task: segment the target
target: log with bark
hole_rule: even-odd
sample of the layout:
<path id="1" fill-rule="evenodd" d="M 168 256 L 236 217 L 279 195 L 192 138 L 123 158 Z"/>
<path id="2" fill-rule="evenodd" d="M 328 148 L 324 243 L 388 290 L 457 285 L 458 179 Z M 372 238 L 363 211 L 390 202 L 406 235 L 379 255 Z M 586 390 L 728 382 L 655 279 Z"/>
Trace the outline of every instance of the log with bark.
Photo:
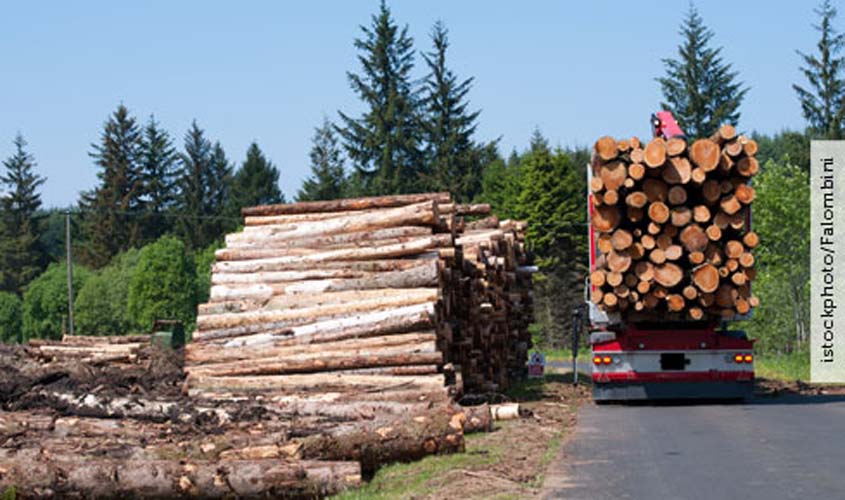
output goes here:
<path id="1" fill-rule="evenodd" d="M 229 497 L 250 498 L 264 497 L 285 498 L 311 498 L 331 495 L 361 485 L 361 466 L 356 462 L 257 460 L 190 461 L 176 460 L 124 460 L 68 455 L 60 456 L 43 455 L 29 456 L 25 453 L 20 456 L 5 456 L 0 467 L 0 490 L 14 489 L 27 497 L 78 497 L 81 493 L 87 498 L 180 498 L 184 497 L 221 498 Z"/>

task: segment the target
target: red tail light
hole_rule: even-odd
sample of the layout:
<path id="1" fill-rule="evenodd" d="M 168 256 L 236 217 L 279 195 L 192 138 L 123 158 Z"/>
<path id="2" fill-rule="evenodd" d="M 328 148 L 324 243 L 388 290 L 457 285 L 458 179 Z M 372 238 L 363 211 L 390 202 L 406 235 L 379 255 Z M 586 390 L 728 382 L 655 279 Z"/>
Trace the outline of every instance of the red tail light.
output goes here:
<path id="1" fill-rule="evenodd" d="M 593 361 L 595 365 L 600 365 L 602 361 L 602 358 L 599 356 L 594 356 Z"/>
<path id="2" fill-rule="evenodd" d="M 609 356 L 605 356 L 602 358 L 602 362 L 606 365 L 607 365 L 611 364 L 612 360 L 613 359 Z"/>
<path id="3" fill-rule="evenodd" d="M 747 363 L 752 363 L 753 361 L 753 356 L 750 354 L 746 354 L 744 357 L 744 362 Z"/>
<path id="4" fill-rule="evenodd" d="M 744 360 L 744 356 L 743 355 L 738 353 L 734 357 L 734 361 L 739 364 L 740 362 L 741 364 Z"/>

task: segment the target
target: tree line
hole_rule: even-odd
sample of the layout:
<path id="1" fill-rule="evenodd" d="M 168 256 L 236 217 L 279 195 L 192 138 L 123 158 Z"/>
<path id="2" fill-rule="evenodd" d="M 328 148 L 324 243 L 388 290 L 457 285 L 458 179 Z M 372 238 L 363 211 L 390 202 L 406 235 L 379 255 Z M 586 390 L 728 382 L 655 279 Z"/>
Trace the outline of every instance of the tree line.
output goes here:
<path id="1" fill-rule="evenodd" d="M 481 114 L 469 101 L 474 78 L 461 78 L 448 66 L 449 30 L 439 21 L 430 31 L 430 47 L 421 53 L 423 77 L 418 79 L 416 43 L 383 2 L 355 41 L 360 68 L 345 74 L 351 89 L 365 106 L 359 115 L 338 111 L 336 121 L 327 117 L 315 128 L 309 158 L 311 171 L 296 194 L 295 200 L 335 199 L 340 197 L 445 190 L 461 202 L 489 202 L 499 216 L 529 220 L 529 242 L 538 258 L 536 339 L 549 346 L 566 344 L 571 310 L 583 302 L 583 281 L 587 267 L 586 186 L 587 149 L 554 146 L 537 130 L 524 150 L 501 155 L 497 140 L 480 140 L 476 133 Z M 99 181 L 72 207 L 74 251 L 79 263 L 75 277 L 77 326 L 80 333 L 105 334 L 148 329 L 156 317 L 175 317 L 191 324 L 197 303 L 207 300 L 210 264 L 224 234 L 238 229 L 240 207 L 286 201 L 278 186 L 280 171 L 253 142 L 238 166 L 195 121 L 179 143 L 152 115 L 143 124 L 122 104 L 107 118 L 90 153 Z M 764 242 L 758 290 L 763 303 L 750 327 L 767 350 L 798 350 L 806 339 L 803 308 L 808 302 L 808 270 L 791 264 L 784 226 L 798 231 L 809 218 L 809 194 L 799 188 L 809 170 L 809 138 L 841 138 L 845 132 L 845 81 L 842 55 L 843 36 L 835 29 L 836 10 L 825 0 L 817 8 L 819 41 L 813 52 L 798 52 L 806 83 L 793 85 L 808 127 L 802 131 L 785 131 L 769 136 L 755 133 L 764 170 L 758 181 L 755 220 Z M 61 210 L 43 210 L 38 190 L 44 181 L 22 135 L 16 137 L 1 180 L 7 190 L 0 200 L 0 335 L 6 340 L 60 335 L 67 304 L 61 246 L 64 242 Z M 714 35 L 693 5 L 682 22 L 677 56 L 664 59 L 664 74 L 655 79 L 664 97 L 661 107 L 671 110 L 690 139 L 707 135 L 721 123 L 739 124 L 742 101 L 750 89 L 713 41 Z"/>

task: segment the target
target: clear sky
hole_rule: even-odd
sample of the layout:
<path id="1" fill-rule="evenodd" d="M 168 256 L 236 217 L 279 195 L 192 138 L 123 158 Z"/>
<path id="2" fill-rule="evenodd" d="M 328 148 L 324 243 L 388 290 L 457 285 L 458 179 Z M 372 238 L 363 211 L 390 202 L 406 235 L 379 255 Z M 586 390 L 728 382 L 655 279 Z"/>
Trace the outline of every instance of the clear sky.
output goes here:
<path id="1" fill-rule="evenodd" d="M 281 188 L 290 199 L 308 172 L 308 153 L 313 129 L 325 116 L 336 118 L 338 109 L 353 113 L 361 109 L 346 80 L 346 71 L 358 69 L 353 41 L 378 7 L 378 1 L 158 1 L 124 2 L 110 0 L 74 2 L 0 2 L 0 157 L 9 157 L 15 132 L 22 131 L 47 181 L 42 190 L 46 206 L 62 206 L 75 202 L 80 191 L 93 187 L 97 174 L 88 154 L 110 112 L 122 101 L 142 121 L 152 114 L 181 142 L 192 119 L 223 145 L 231 159 L 242 161 L 249 143 L 255 139 L 281 171 Z M 430 26 L 441 18 L 450 30 L 449 63 L 460 77 L 475 76 L 470 105 L 482 109 L 478 139 L 501 138 L 502 153 L 524 148 L 536 126 L 556 145 L 587 145 L 603 134 L 648 136 L 648 118 L 660 103 L 659 85 L 653 79 L 663 73 L 661 58 L 674 57 L 679 40 L 678 28 L 689 3 L 682 1 L 503 1 L 393 0 L 388 2 L 398 23 L 408 24 L 418 50 L 428 50 Z M 724 55 L 751 88 L 742 107 L 740 130 L 770 132 L 804 126 L 791 84 L 801 79 L 796 49 L 811 51 L 816 43 L 814 1 L 710 1 L 698 1 L 698 7 Z M 841 13 L 837 27 L 845 27 L 845 9 L 836 1 Z M 425 73 L 418 57 L 417 76 Z"/>

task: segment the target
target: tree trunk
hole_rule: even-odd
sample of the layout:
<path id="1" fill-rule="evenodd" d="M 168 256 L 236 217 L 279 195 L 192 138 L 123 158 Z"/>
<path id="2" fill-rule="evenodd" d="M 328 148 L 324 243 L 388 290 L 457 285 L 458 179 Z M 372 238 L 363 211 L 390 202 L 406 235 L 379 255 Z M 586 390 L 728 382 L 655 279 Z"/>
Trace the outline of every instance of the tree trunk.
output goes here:
<path id="1" fill-rule="evenodd" d="M 322 318 L 312 317 L 305 319 L 299 324 L 293 324 L 288 320 L 267 323 L 259 322 L 238 326 L 196 331 L 193 338 L 197 341 L 215 340 L 231 346 L 254 346 L 272 343 L 277 345 L 334 341 L 348 338 L 374 336 L 392 333 L 400 333 L 427 328 L 433 325 L 435 305 L 432 301 L 425 301 L 421 303 L 381 310 L 377 310 L 341 318 Z"/>
<path id="2" fill-rule="evenodd" d="M 399 243 L 377 247 L 368 247 L 332 250 L 306 255 L 287 255 L 271 258 L 248 260 L 238 260 L 217 262 L 213 267 L 213 272 L 232 273 L 250 273 L 270 271 L 281 271 L 301 268 L 318 267 L 325 261 L 347 261 L 377 259 L 386 259 L 421 254 L 427 251 L 452 244 L 451 235 L 435 235 L 412 240 L 404 243 Z"/>
<path id="3" fill-rule="evenodd" d="M 118 497 L 146 498 L 202 497 L 206 498 L 271 496 L 277 498 L 308 498 L 333 494 L 361 485 L 361 468 L 357 462 L 303 461 L 295 462 L 282 462 L 275 460 L 189 461 L 165 460 L 146 460 L 128 461 L 66 456 L 55 459 L 44 457 L 34 460 L 5 459 L 2 467 L 4 472 L 0 477 L 0 490 L 13 486 L 23 494 L 40 496 L 39 492 L 49 492 L 60 497 L 83 494 L 87 497 L 105 498 Z"/>
<path id="4" fill-rule="evenodd" d="M 197 317 L 197 327 L 199 331 L 224 329 L 254 324 L 269 325 L 275 328 L 305 324 L 342 315 L 351 315 L 357 312 L 370 312 L 437 301 L 439 293 L 437 289 L 418 288 L 399 290 L 394 293 L 384 291 L 372 295 L 357 291 L 347 292 L 336 292 L 339 302 L 330 302 L 331 297 L 324 297 L 328 304 L 296 309 L 273 310 L 271 303 L 266 306 L 266 310 L 250 311 L 234 314 L 228 313 Z M 281 300 L 278 308 L 286 308 L 288 304 Z M 329 296 L 334 294 L 324 294 Z"/>
<path id="5" fill-rule="evenodd" d="M 452 200 L 450 194 L 445 192 L 431 193 L 400 195 L 382 196 L 363 198 L 342 199 L 325 201 L 304 202 L 275 205 L 263 205 L 241 209 L 242 216 L 274 215 L 331 212 L 398 207 L 428 201 L 433 201 L 439 203 L 447 203 Z"/>
<path id="6" fill-rule="evenodd" d="M 222 377 L 254 375 L 258 376 L 305 373 L 327 372 L 366 368 L 439 364 L 443 362 L 443 354 L 435 351 L 434 343 L 432 342 L 429 349 L 419 352 L 410 352 L 364 353 L 360 354 L 348 353 L 333 355 L 319 355 L 307 358 L 294 359 L 290 357 L 280 359 L 276 358 L 266 359 L 251 359 L 223 364 L 204 365 L 192 367 L 187 370 L 190 375 L 199 377 L 206 376 Z"/>
<path id="7" fill-rule="evenodd" d="M 720 157 L 720 147 L 714 142 L 707 139 L 698 139 L 691 145 L 689 155 L 691 161 L 698 167 L 702 168 L 705 172 L 709 172 L 713 170 L 718 166 Z"/>
<path id="8" fill-rule="evenodd" d="M 339 375 L 328 373 L 316 373 L 257 377 L 247 376 L 223 377 L 201 376 L 188 376 L 189 387 L 197 389 L 209 389 L 213 391 L 225 390 L 240 392 L 281 391 L 292 392 L 304 392 L 362 391 L 398 389 L 414 389 L 424 392 L 446 391 L 443 375 L 415 376 L 353 375 Z"/>
<path id="9" fill-rule="evenodd" d="M 661 139 L 653 139 L 646 147 L 644 153 L 644 162 L 648 167 L 655 168 L 662 166 L 666 160 L 666 149 L 665 142 Z"/>

